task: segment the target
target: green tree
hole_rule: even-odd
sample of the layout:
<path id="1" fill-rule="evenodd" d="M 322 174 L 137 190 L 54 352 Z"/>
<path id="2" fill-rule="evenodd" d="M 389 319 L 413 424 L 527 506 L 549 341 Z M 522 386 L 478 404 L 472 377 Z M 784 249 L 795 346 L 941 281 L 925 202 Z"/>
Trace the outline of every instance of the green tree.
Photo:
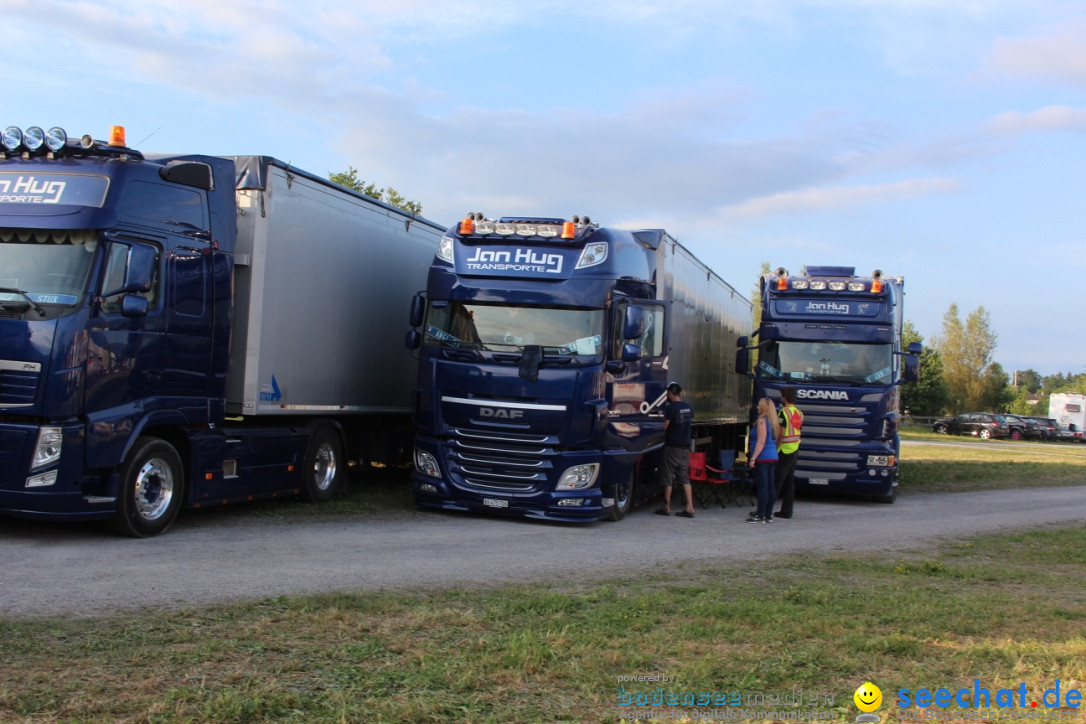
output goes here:
<path id="1" fill-rule="evenodd" d="M 392 188 L 378 188 L 374 182 L 367 183 L 358 178 L 358 171 L 350 164 L 346 172 L 334 173 L 329 173 L 329 178 L 332 182 L 361 193 L 379 201 L 383 201 L 416 216 L 422 213 L 422 203 L 408 200 Z"/>
<path id="2" fill-rule="evenodd" d="M 1032 369 L 1017 370 L 1014 375 L 1014 383 L 1016 387 L 1024 388 L 1029 393 L 1036 393 L 1042 388 L 1042 377 L 1038 372 Z"/>
<path id="3" fill-rule="evenodd" d="M 942 333 L 933 341 L 933 345 L 941 356 L 949 394 L 948 408 L 951 413 L 985 409 L 997 395 L 992 388 L 1000 377 L 1006 387 L 1006 374 L 1000 366 L 989 373 L 998 336 L 991 330 L 989 314 L 982 306 L 970 313 L 965 322 L 961 321 L 956 303 L 952 303 L 944 315 Z"/>
<path id="4" fill-rule="evenodd" d="M 975 389 L 976 398 L 974 407 L 981 410 L 1006 411 L 1015 396 L 1014 389 L 1009 383 L 1009 376 L 998 362 L 993 362 L 985 368 Z"/>
<path id="5" fill-rule="evenodd" d="M 924 348 L 919 357 L 920 361 L 919 380 L 903 385 L 901 389 L 901 407 L 911 415 L 926 417 L 939 416 L 945 411 L 949 400 L 949 394 L 947 384 L 944 378 L 942 361 L 938 351 L 929 346 Z M 923 338 L 912 321 L 906 321 L 902 331 L 903 348 L 913 342 L 923 343 Z"/>

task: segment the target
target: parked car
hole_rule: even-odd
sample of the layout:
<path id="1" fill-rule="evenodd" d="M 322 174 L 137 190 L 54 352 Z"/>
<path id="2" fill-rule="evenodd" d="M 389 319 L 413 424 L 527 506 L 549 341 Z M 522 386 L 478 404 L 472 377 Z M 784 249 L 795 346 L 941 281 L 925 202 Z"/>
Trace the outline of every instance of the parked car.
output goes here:
<path id="1" fill-rule="evenodd" d="M 1065 425 L 1060 423 L 1059 428 L 1059 439 L 1063 441 L 1078 442 L 1084 442 L 1084 436 L 1083 431 L 1077 429 L 1074 424 Z"/>
<path id="2" fill-rule="evenodd" d="M 1058 423 L 1055 419 L 1043 417 L 1030 417 L 1030 419 L 1038 423 L 1038 427 L 1041 434 L 1041 440 L 1055 441 L 1060 439 L 1060 429 Z"/>
<path id="3" fill-rule="evenodd" d="M 1026 439 L 1031 440 L 1040 439 L 1041 435 L 1040 427 L 1037 422 L 1029 418 L 1023 416 L 1007 414 L 1003 416 L 1007 419 L 1010 429 L 1009 437 L 1014 440 Z"/>
<path id="4" fill-rule="evenodd" d="M 952 417 L 939 419 L 933 423 L 932 428 L 934 432 L 942 434 L 954 434 L 969 435 L 985 439 L 997 439 L 1008 437 L 1010 433 L 1010 427 L 1008 421 L 1003 415 L 987 413 L 963 413 Z"/>

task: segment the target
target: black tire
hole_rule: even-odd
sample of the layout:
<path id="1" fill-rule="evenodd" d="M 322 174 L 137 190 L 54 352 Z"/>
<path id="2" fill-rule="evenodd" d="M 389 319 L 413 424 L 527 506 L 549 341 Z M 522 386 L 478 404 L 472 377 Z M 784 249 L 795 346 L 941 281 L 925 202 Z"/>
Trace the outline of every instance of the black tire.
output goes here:
<path id="1" fill-rule="evenodd" d="M 629 480 L 625 483 L 616 484 L 614 488 L 614 497 L 615 501 L 609 512 L 608 519 L 615 522 L 621 521 L 631 509 L 635 489 L 634 475 L 631 473 Z"/>
<path id="2" fill-rule="evenodd" d="M 934 431 L 938 434 L 948 434 L 948 429 L 945 424 L 940 424 L 935 427 Z"/>
<path id="3" fill-rule="evenodd" d="M 184 489 L 183 466 L 179 455 L 173 446 L 164 440 L 148 437 L 139 437 L 122 467 L 118 506 L 112 522 L 114 530 L 120 534 L 132 537 L 151 537 L 162 533 L 174 522 L 181 506 Z"/>
<path id="4" fill-rule="evenodd" d="M 341 488 L 345 476 L 346 460 L 342 441 L 337 431 L 333 427 L 324 426 L 314 430 L 310 438 L 302 468 L 302 484 L 303 496 L 307 501 L 316 503 L 329 501 L 337 495 Z"/>

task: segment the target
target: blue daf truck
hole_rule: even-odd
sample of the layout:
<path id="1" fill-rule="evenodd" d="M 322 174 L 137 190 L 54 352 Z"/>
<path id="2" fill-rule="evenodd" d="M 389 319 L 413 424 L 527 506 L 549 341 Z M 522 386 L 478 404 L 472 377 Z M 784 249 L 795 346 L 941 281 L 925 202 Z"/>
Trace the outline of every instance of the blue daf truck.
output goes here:
<path id="1" fill-rule="evenodd" d="M 324 501 L 343 484 L 348 462 L 380 459 L 397 449 L 410 451 L 414 364 L 396 340 L 402 335 L 402 313 L 422 284 L 443 228 L 266 156 L 146 155 L 125 145 L 122 128 L 116 126 L 108 142 L 68 138 L 62 128 L 6 128 L 0 158 L 0 514 L 55 520 L 109 520 L 123 534 L 146 537 L 166 530 L 182 506 L 197 507 L 284 495 Z"/>
<path id="2" fill-rule="evenodd" d="M 694 434 L 700 450 L 736 449 L 746 425 L 750 383 L 725 363 L 752 317 L 751 303 L 664 231 L 604 228 L 586 218 L 488 218 L 472 213 L 444 235 L 430 269 L 426 290 L 413 301 L 407 343 L 419 356 L 415 411 L 415 467 L 411 484 L 421 507 L 478 511 L 570 522 L 623 518 L 636 501 L 656 493 L 655 480 L 664 427 L 662 406 L 668 381 L 679 381 L 695 411 Z"/>
<path id="3" fill-rule="evenodd" d="M 792 275 L 782 268 L 760 278 L 761 316 L 753 344 L 744 336 L 736 360 L 737 371 L 753 378 L 753 400 L 768 397 L 780 406 L 780 390 L 787 385 L 797 388 L 797 407 L 803 412 L 802 437 L 795 474 L 796 489 L 872 496 L 889 504 L 895 500 L 899 483 L 899 385 L 918 378 L 920 346 L 917 342 L 902 350 L 904 280 L 875 271 L 869 276 L 856 276 L 854 267 L 808 266 L 800 275 Z"/>

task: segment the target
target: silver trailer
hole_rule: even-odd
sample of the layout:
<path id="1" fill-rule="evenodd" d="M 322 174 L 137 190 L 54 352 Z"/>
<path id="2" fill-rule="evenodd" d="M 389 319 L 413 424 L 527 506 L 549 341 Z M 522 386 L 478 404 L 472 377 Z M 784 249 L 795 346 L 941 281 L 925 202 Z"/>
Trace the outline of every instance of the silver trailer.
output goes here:
<path id="1" fill-rule="evenodd" d="M 412 296 L 426 286 L 426 275 L 444 228 L 266 156 L 236 156 L 238 237 L 235 260 L 235 304 L 226 397 L 228 415 L 353 415 L 364 413 L 410 414 L 417 365 L 401 344 Z"/>
<path id="2" fill-rule="evenodd" d="M 753 323 L 752 303 L 674 239 L 666 234 L 657 253 L 657 298 L 671 302 L 669 366 L 668 379 L 679 381 L 686 390 L 686 398 L 695 410 L 695 426 L 747 424 L 750 402 L 750 384 L 748 378 L 735 372 L 733 363 L 739 339 Z"/>

